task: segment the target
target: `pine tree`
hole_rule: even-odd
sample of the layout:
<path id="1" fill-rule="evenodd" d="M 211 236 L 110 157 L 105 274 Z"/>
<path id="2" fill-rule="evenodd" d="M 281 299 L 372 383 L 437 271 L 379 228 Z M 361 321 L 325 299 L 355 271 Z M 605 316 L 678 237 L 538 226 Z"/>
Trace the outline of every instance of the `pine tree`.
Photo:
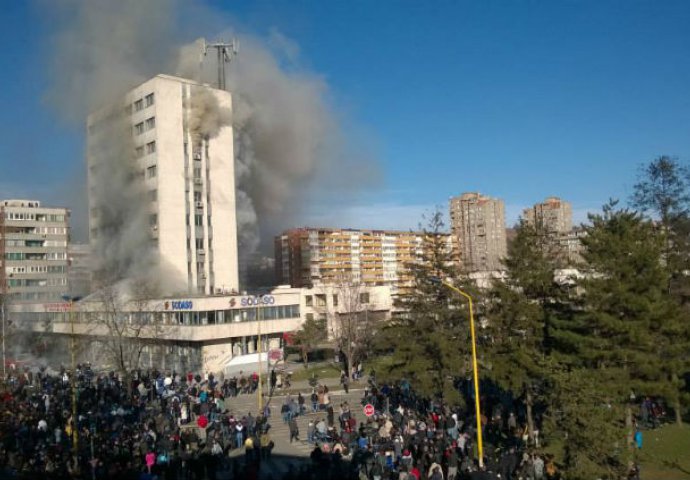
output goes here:
<path id="1" fill-rule="evenodd" d="M 429 281 L 434 277 L 451 280 L 458 286 L 464 289 L 465 285 L 454 266 L 446 237 L 442 235 L 443 223 L 441 213 L 436 211 L 430 219 L 428 228 L 424 230 L 424 241 L 420 260 L 409 265 L 413 280 L 413 287 L 396 300 L 396 307 L 405 313 L 396 317 L 382 330 L 378 347 L 380 352 L 390 356 L 383 375 L 393 380 L 406 378 L 417 393 L 434 398 L 439 396 L 452 403 L 460 403 L 461 399 L 454 382 L 469 371 L 468 354 L 470 348 L 467 307 L 463 300 L 445 286 Z"/>
<path id="2" fill-rule="evenodd" d="M 306 320 L 302 326 L 301 329 L 295 332 L 292 339 L 293 345 L 299 348 L 302 357 L 304 368 L 308 368 L 308 359 L 309 353 L 321 342 L 327 339 L 326 319 L 316 319 L 312 317 Z"/>
<path id="3" fill-rule="evenodd" d="M 690 266 L 690 170 L 675 158 L 661 156 L 643 167 L 638 182 L 634 188 L 631 204 L 659 224 L 658 231 L 663 237 L 663 265 L 666 269 L 668 282 L 668 293 L 683 309 L 685 317 L 682 321 L 665 324 L 662 332 L 665 358 L 664 366 L 670 382 L 667 394 L 673 403 L 677 423 L 682 423 L 682 395 L 687 390 L 683 375 L 690 367 L 690 359 L 684 353 L 690 350 L 690 321 L 687 316 L 690 311 Z"/>
<path id="4" fill-rule="evenodd" d="M 662 261 L 664 246 L 663 238 L 650 222 L 644 220 L 638 213 L 616 208 L 616 202 L 611 202 L 604 207 L 602 214 L 590 215 L 591 225 L 586 228 L 584 259 L 588 270 L 578 285 L 581 289 L 581 311 L 568 320 L 558 319 L 552 332 L 558 359 L 571 371 L 586 372 L 593 392 L 608 399 L 614 409 L 625 408 L 628 443 L 632 440 L 631 406 L 627 404 L 630 394 L 656 395 L 670 391 L 669 375 L 665 370 L 676 363 L 669 357 L 676 354 L 673 349 L 666 351 L 659 349 L 669 338 L 667 332 L 679 325 L 680 317 L 677 305 L 667 295 L 667 273 Z M 599 418 L 583 413 L 581 428 L 596 430 Z M 593 457 L 600 456 L 603 468 L 611 466 L 608 457 L 595 451 Z M 570 436 L 572 426 L 566 423 L 561 425 Z M 580 403 L 593 406 L 594 401 L 581 398 Z M 625 431 L 619 422 L 620 438 L 625 438 Z"/>
<path id="5" fill-rule="evenodd" d="M 496 282 L 492 287 L 490 294 L 491 301 L 487 316 L 491 339 L 485 359 L 488 367 L 485 371 L 497 384 L 519 396 L 524 396 L 529 436 L 533 440 L 535 427 L 532 412 L 535 401 L 539 400 L 547 382 L 549 365 L 547 355 L 547 335 L 550 318 L 562 309 L 563 291 L 554 278 L 557 259 L 551 250 L 549 238 L 537 228 L 522 222 L 518 226 L 516 236 L 509 248 L 507 257 L 504 261 L 506 278 L 504 282 Z"/>

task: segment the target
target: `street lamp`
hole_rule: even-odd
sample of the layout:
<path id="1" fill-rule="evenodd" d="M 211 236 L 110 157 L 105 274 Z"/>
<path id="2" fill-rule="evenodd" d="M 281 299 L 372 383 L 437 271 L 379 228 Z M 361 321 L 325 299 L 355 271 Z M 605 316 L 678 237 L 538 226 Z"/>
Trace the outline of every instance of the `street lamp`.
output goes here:
<path id="1" fill-rule="evenodd" d="M 69 317 L 71 333 L 70 351 L 71 353 L 71 374 L 70 379 L 72 411 L 72 419 L 73 423 L 72 428 L 73 445 L 75 464 L 75 468 L 78 468 L 78 427 L 77 408 L 76 385 L 76 362 L 74 320 L 73 310 L 74 302 L 79 301 L 82 297 L 65 295 L 61 297 L 64 301 L 69 302 Z"/>
<path id="2" fill-rule="evenodd" d="M 472 349 L 474 385 L 477 431 L 478 459 L 480 468 L 483 468 L 483 453 L 482 430 L 481 420 L 480 397 L 478 373 L 476 349 L 475 325 L 473 311 L 473 304 L 471 296 L 465 292 L 438 277 L 430 277 L 430 282 L 442 285 L 452 290 L 468 300 L 469 306 L 470 326 Z"/>

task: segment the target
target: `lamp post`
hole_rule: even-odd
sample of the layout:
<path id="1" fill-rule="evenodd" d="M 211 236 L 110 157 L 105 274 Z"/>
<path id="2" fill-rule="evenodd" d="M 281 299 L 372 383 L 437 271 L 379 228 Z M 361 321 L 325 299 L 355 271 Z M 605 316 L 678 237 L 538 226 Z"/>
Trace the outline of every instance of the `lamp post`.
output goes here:
<path id="1" fill-rule="evenodd" d="M 258 328 L 257 336 L 258 358 L 258 383 L 257 387 L 258 399 L 258 411 L 257 415 L 261 414 L 263 410 L 262 383 L 262 366 L 261 355 L 262 351 L 261 338 L 261 320 L 262 306 L 260 303 L 263 299 L 263 295 L 258 297 L 259 300 L 257 308 L 257 330 Z"/>
<path id="2" fill-rule="evenodd" d="M 476 346 L 475 325 L 473 311 L 473 302 L 470 295 L 449 283 L 437 277 L 431 277 L 430 280 L 434 283 L 440 284 L 450 289 L 468 300 L 469 306 L 470 326 L 472 349 L 473 369 L 476 415 L 477 431 L 478 461 L 481 469 L 483 466 L 483 448 L 482 433 L 479 384 L 478 373 L 476 350 Z"/>
<path id="3" fill-rule="evenodd" d="M 76 355 L 74 323 L 74 319 L 73 310 L 74 302 L 80 300 L 81 297 L 66 296 L 61 297 L 63 300 L 69 302 L 69 317 L 71 336 L 70 348 L 71 360 L 71 372 L 70 379 L 71 395 L 72 417 L 72 432 L 75 468 L 78 468 L 78 429 L 77 406 L 76 381 Z"/>

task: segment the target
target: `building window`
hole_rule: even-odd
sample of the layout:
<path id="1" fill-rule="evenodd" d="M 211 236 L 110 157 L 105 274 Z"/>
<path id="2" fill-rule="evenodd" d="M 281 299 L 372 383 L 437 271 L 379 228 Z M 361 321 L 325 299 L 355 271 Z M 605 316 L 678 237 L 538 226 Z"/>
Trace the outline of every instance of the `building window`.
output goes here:
<path id="1" fill-rule="evenodd" d="M 142 101 L 141 99 L 134 102 L 134 108 L 136 112 L 141 111 L 144 107 L 143 99 Z"/>
<path id="2" fill-rule="evenodd" d="M 135 148 L 135 158 L 139 158 L 143 157 L 144 153 L 144 147 L 142 146 L 140 146 Z"/>
<path id="3" fill-rule="evenodd" d="M 197 214 L 195 216 L 195 226 L 203 226 L 203 215 Z"/>
<path id="4" fill-rule="evenodd" d="M 203 238 L 197 238 L 196 240 L 195 238 L 196 249 L 199 250 L 203 250 L 204 248 L 204 242 Z"/>
<path id="5" fill-rule="evenodd" d="M 157 190 L 155 189 L 153 189 L 148 191 L 147 195 L 150 202 L 156 202 L 157 200 Z"/>
<path id="6" fill-rule="evenodd" d="M 370 299 L 369 292 L 363 292 L 365 293 L 360 293 L 359 298 L 361 304 L 366 304 L 370 303 Z"/>
<path id="7" fill-rule="evenodd" d="M 310 295 L 306 296 L 305 297 L 305 305 L 308 307 L 312 307 L 313 305 L 313 297 Z"/>
<path id="8" fill-rule="evenodd" d="M 145 128 L 147 131 L 152 129 L 155 128 L 155 117 L 151 117 L 145 120 Z"/>
<path id="9" fill-rule="evenodd" d="M 145 103 L 146 107 L 150 107 L 150 106 L 154 105 L 154 101 L 155 101 L 153 92 L 152 93 L 145 96 Z"/>
<path id="10" fill-rule="evenodd" d="M 332 298 L 333 302 L 333 306 L 336 307 L 338 306 L 338 296 L 337 294 L 333 294 Z"/>
<path id="11" fill-rule="evenodd" d="M 153 141 L 146 144 L 146 152 L 147 154 L 151 154 L 156 152 L 156 143 L 157 142 Z"/>
<path id="12" fill-rule="evenodd" d="M 326 295 L 324 294 L 317 294 L 316 297 L 316 305 L 320 307 L 325 307 L 326 305 Z"/>
<path id="13" fill-rule="evenodd" d="M 157 169 L 156 165 L 152 165 L 147 168 L 147 175 L 146 173 L 147 178 L 152 178 L 156 177 L 157 173 Z"/>
<path id="14" fill-rule="evenodd" d="M 149 217 L 149 223 L 151 227 L 156 227 L 157 225 L 157 221 L 158 219 L 157 214 L 150 214 Z"/>
<path id="15" fill-rule="evenodd" d="M 145 123 L 141 122 L 137 124 L 136 124 L 134 128 L 136 136 L 137 135 L 139 135 L 143 133 L 144 131 L 144 124 Z"/>

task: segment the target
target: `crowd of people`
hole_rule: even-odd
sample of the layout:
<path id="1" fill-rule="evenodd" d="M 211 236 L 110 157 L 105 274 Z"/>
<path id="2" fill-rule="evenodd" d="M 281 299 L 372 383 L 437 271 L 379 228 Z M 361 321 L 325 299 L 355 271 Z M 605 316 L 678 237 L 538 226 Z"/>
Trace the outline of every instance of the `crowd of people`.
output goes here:
<path id="1" fill-rule="evenodd" d="M 482 465 L 477 462 L 477 423 L 472 408 L 464 409 L 417 396 L 406 382 L 378 386 L 372 377 L 360 400 L 362 405 L 373 405 L 374 415 L 364 416 L 361 406 L 342 401 L 334 407 L 331 392 L 323 385 L 266 404 L 261 412 L 233 413 L 229 407 L 231 397 L 256 390 L 258 377 L 253 375 L 216 379 L 214 375 L 170 374 L 154 371 L 136 371 L 124 377 L 113 373 L 96 374 L 87 366 L 79 366 L 74 377 L 65 368 L 57 372 L 12 372 L 2 391 L 0 419 L 0 478 L 61 478 L 195 480 L 225 478 L 260 478 L 263 462 L 271 459 L 274 443 L 271 421 L 288 423 L 289 442 L 308 442 L 312 447 L 311 457 L 298 468 L 291 465 L 283 479 L 432 480 L 489 479 L 553 480 L 561 477 L 553 458 L 540 452 L 538 430 L 528 438 L 523 410 L 506 397 L 482 398 L 484 412 L 480 420 L 484 440 Z M 301 438 L 297 421 L 301 415 L 308 415 L 305 439 Z M 642 402 L 641 417 L 651 409 L 647 400 Z"/>
<path id="2" fill-rule="evenodd" d="M 322 414 L 310 418 L 307 430 L 307 441 L 314 445 L 309 470 L 302 472 L 303 478 L 315 478 L 373 480 L 399 480 L 520 479 L 544 480 L 561 478 L 553 458 L 539 453 L 533 446 L 528 448 L 525 428 L 518 420 L 516 412 L 497 403 L 490 418 L 482 416 L 482 430 L 485 437 L 483 466 L 476 461 L 476 417 L 467 411 L 452 408 L 441 402 L 434 402 L 418 397 L 404 383 L 393 386 L 383 385 L 379 388 L 373 383 L 366 391 L 361 401 L 362 405 L 371 404 L 376 413 L 369 417 L 356 413 L 348 402 L 339 404 L 337 418 L 329 402 L 319 404 Z M 355 411 L 362 412 L 358 405 Z"/>
<path id="3" fill-rule="evenodd" d="M 79 365 L 74 376 L 63 368 L 56 372 L 11 370 L 0 397 L 0 478 L 52 479 L 78 478 L 115 479 L 163 478 L 168 479 L 216 479 L 218 470 L 237 471 L 245 467 L 229 460 L 228 453 L 234 449 L 247 447 L 247 439 L 253 439 L 257 432 L 266 433 L 256 441 L 257 451 L 264 446 L 270 449 L 273 441 L 262 426 L 267 421 L 263 415 L 233 415 L 226 406 L 227 399 L 256 389 L 259 380 L 256 374 L 217 380 L 214 375 L 174 374 L 167 375 L 156 371 L 136 371 L 124 376 L 113 373 L 95 374 L 88 365 Z M 238 472 L 235 478 L 242 478 Z"/>

